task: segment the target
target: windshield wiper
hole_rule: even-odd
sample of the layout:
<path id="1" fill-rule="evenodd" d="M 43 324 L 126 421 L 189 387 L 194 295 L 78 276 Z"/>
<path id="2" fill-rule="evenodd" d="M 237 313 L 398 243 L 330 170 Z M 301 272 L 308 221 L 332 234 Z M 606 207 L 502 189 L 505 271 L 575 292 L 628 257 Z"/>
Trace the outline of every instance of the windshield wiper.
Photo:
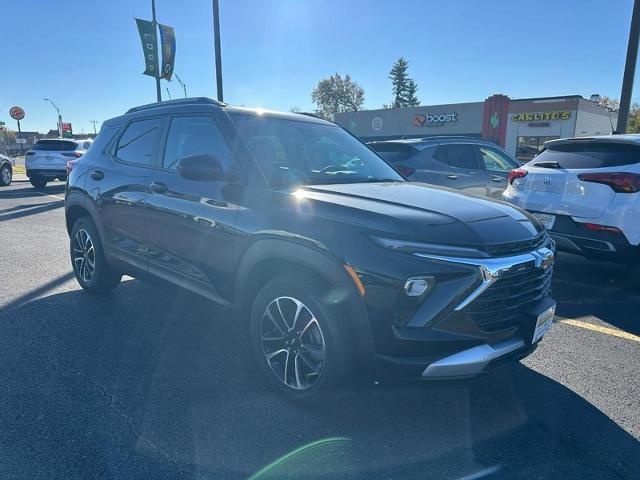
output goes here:
<path id="1" fill-rule="evenodd" d="M 544 168 L 554 168 L 558 169 L 562 168 L 558 161 L 542 161 L 533 164 L 534 166 Z"/>
<path id="2" fill-rule="evenodd" d="M 382 179 L 373 178 L 369 178 L 361 182 L 364 183 L 389 183 L 402 182 L 402 180 L 388 178 Z"/>

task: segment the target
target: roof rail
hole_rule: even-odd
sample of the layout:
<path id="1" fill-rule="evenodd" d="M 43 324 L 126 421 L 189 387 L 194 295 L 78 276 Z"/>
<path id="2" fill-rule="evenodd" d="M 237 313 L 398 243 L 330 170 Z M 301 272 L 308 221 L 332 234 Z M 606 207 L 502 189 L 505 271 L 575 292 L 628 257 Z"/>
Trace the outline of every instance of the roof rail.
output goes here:
<path id="1" fill-rule="evenodd" d="M 181 105 L 204 104 L 219 106 L 221 107 L 226 106 L 226 104 L 208 97 L 193 97 L 189 98 L 179 99 L 157 102 L 143 105 L 131 108 L 124 113 L 127 114 L 150 109 L 164 107 Z"/>
<path id="2" fill-rule="evenodd" d="M 299 111 L 301 112 L 291 112 L 294 113 L 307 116 L 318 119 L 325 120 L 327 120 L 317 114 L 312 112 L 305 112 Z"/>

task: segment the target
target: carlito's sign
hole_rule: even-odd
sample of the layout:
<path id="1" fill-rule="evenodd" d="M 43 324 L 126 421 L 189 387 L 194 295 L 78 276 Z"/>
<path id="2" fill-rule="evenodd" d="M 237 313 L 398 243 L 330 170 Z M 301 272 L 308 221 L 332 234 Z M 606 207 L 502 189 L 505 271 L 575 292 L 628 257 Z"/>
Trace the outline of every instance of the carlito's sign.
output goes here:
<path id="1" fill-rule="evenodd" d="M 512 121 L 517 122 L 538 122 L 542 121 L 563 120 L 568 120 L 571 115 L 571 111 L 553 111 L 549 112 L 530 112 L 516 113 L 511 116 Z"/>

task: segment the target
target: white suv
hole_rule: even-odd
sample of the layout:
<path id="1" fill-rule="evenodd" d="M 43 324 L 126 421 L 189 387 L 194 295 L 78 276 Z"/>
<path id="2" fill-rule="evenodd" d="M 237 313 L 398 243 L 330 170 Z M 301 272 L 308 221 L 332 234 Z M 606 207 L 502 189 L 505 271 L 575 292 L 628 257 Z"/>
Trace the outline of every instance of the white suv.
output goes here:
<path id="1" fill-rule="evenodd" d="M 508 186 L 503 195 L 504 199 L 529 211 L 538 218 L 556 241 L 559 250 L 581 254 L 589 258 L 624 262 L 636 266 L 640 261 L 640 135 L 614 135 L 599 137 L 589 137 L 553 140 L 545 143 L 545 149 L 527 164 L 509 173 Z"/>
<path id="2" fill-rule="evenodd" d="M 78 159 L 85 153 L 92 143 L 91 139 L 82 140 L 66 139 L 56 138 L 58 139 L 41 139 L 25 154 L 25 165 L 26 173 L 32 185 L 36 188 L 41 189 L 45 187 L 48 181 L 58 179 L 65 182 L 67 175 L 67 162 Z"/>

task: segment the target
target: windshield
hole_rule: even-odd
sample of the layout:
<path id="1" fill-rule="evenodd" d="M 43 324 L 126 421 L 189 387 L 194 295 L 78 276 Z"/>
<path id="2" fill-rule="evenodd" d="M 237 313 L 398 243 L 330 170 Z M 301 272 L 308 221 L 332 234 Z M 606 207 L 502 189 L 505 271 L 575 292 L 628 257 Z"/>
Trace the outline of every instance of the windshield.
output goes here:
<path id="1" fill-rule="evenodd" d="M 73 150 L 77 147 L 76 143 L 71 141 L 57 140 L 39 140 L 32 148 L 32 150 L 60 151 L 69 151 Z"/>
<path id="2" fill-rule="evenodd" d="M 571 169 L 602 168 L 635 164 L 640 157 L 640 146 L 627 143 L 603 142 L 571 142 L 549 146 L 531 161 L 534 166 L 541 164 L 554 164 L 556 168 Z"/>
<path id="3" fill-rule="evenodd" d="M 367 147 L 340 127 L 330 125 L 247 114 L 230 113 L 230 115 L 249 148 L 272 186 L 283 186 L 375 182 L 404 181 L 400 175 Z"/>

